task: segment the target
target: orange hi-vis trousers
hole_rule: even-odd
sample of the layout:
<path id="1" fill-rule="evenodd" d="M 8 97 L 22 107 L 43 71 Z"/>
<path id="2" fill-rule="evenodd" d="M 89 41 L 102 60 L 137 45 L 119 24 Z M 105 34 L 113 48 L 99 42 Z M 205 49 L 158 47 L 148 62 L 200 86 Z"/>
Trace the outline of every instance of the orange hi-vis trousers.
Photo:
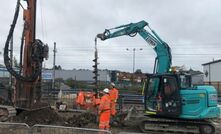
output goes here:
<path id="1" fill-rule="evenodd" d="M 110 110 L 108 110 L 100 113 L 99 122 L 99 128 L 102 129 L 107 129 L 107 131 L 110 127 L 109 122 L 110 124 L 110 114 L 111 116 Z"/>

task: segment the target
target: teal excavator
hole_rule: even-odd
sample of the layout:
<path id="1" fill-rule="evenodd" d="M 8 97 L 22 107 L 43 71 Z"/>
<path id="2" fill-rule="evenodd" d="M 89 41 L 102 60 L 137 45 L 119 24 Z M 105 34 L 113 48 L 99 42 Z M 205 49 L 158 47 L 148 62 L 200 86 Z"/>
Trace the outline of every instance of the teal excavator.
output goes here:
<path id="1" fill-rule="evenodd" d="M 217 93 L 216 89 L 212 86 L 198 86 L 192 87 L 190 75 L 183 72 L 179 72 L 171 71 L 171 65 L 172 61 L 171 50 L 168 44 L 161 39 L 156 32 L 149 27 L 148 23 L 144 21 L 141 21 L 137 23 L 132 23 L 105 30 L 103 33 L 97 35 L 97 37 L 104 41 L 104 40 L 122 36 L 127 35 L 131 37 L 135 37 L 137 33 L 153 48 L 156 53 L 155 63 L 153 73 L 148 75 L 147 82 L 145 89 L 144 98 L 145 112 L 141 116 L 137 116 L 137 120 L 140 128 L 143 132 L 151 132 L 184 133 L 196 133 L 211 134 L 215 133 L 215 125 L 209 120 L 220 117 L 220 110 L 218 106 L 217 97 Z M 144 29 L 146 26 L 151 30 Z M 133 119 L 134 122 L 136 119 Z"/>

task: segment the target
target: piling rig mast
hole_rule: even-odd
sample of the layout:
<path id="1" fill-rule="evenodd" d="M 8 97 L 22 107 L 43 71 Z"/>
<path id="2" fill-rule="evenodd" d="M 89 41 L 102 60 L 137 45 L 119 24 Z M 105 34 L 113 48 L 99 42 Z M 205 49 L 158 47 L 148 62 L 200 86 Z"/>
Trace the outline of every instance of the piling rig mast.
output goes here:
<path id="1" fill-rule="evenodd" d="M 36 6 L 37 0 L 24 0 L 27 4 L 27 8 L 23 10 L 23 14 L 24 26 L 22 34 L 22 38 L 20 48 L 20 66 L 19 71 L 14 70 L 11 65 L 13 61 L 9 58 L 8 54 L 9 50 L 9 43 L 14 31 L 17 21 L 19 15 L 19 11 L 21 6 L 20 0 L 17 0 L 17 3 L 15 12 L 12 24 L 5 44 L 4 53 L 4 62 L 6 67 L 10 74 L 11 74 L 15 77 L 16 81 L 14 93 L 14 103 L 15 107 L 20 109 L 27 110 L 34 110 L 49 106 L 45 102 L 45 104 L 40 102 L 41 92 L 41 80 L 42 64 L 43 60 L 48 58 L 48 46 L 44 44 L 41 40 L 37 39 L 36 38 Z"/>

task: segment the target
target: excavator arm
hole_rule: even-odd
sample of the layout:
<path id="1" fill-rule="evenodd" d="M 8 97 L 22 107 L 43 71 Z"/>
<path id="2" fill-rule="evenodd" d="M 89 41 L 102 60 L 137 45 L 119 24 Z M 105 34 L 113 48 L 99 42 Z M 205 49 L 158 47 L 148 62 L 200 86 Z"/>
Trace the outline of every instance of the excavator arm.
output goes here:
<path id="1" fill-rule="evenodd" d="M 148 23 L 144 21 L 139 21 L 141 22 L 126 24 L 128 25 L 122 25 L 114 28 L 108 29 L 107 29 L 102 33 L 96 36 L 102 40 L 104 40 L 108 39 L 122 36 L 127 35 L 131 37 L 137 36 L 136 35 L 137 33 L 153 48 L 156 53 L 157 56 L 155 60 L 154 73 L 159 73 L 159 74 L 168 72 L 171 66 L 171 59 L 172 59 L 171 55 L 171 51 L 169 46 L 158 36 L 156 32 L 151 29 L 148 25 Z M 148 26 L 151 32 L 149 32 L 143 28 L 147 26 Z"/>

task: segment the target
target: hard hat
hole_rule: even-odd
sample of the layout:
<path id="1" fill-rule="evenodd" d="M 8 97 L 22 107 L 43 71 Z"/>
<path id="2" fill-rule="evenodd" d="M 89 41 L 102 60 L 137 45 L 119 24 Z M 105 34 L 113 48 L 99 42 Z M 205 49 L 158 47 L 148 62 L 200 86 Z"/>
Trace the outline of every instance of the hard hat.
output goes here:
<path id="1" fill-rule="evenodd" d="M 111 84 L 112 86 L 116 86 L 115 85 L 112 81 Z"/>
<path id="2" fill-rule="evenodd" d="M 106 87 L 103 91 L 103 92 L 108 93 L 109 93 L 109 89 L 107 88 Z"/>

